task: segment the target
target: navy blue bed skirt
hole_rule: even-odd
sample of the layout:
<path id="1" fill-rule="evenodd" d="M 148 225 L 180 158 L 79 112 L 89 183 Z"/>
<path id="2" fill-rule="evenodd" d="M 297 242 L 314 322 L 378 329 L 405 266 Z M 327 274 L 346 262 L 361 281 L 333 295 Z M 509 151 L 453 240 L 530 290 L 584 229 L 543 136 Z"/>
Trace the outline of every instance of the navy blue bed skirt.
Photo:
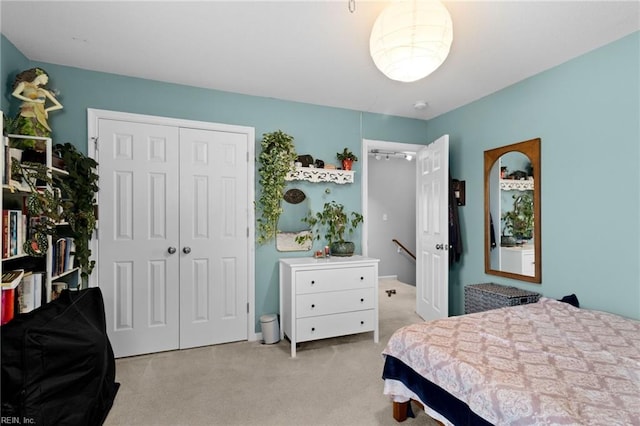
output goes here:
<path id="1" fill-rule="evenodd" d="M 420 375 L 401 361 L 391 356 L 386 355 L 382 378 L 385 379 L 393 379 L 401 382 L 419 397 L 421 401 L 446 418 L 453 424 L 457 426 L 483 426 L 491 424 L 476 414 L 469 408 L 467 404 L 459 400 L 441 388 Z"/>

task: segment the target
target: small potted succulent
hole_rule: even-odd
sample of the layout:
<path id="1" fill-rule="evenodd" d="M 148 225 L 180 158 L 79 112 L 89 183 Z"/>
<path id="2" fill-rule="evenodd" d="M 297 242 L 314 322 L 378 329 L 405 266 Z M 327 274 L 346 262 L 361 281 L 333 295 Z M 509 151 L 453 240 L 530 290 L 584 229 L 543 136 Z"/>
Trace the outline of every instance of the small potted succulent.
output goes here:
<path id="1" fill-rule="evenodd" d="M 355 250 L 355 243 L 345 240 L 345 234 L 351 235 L 363 221 L 363 217 L 360 213 L 354 212 L 346 212 L 343 204 L 332 201 L 324 204 L 323 211 L 315 213 L 310 212 L 302 221 L 310 226 L 312 232 L 295 238 L 297 243 L 302 244 L 307 240 L 320 239 L 322 234 L 331 249 L 331 255 L 345 257 L 352 256 Z"/>
<path id="2" fill-rule="evenodd" d="M 338 152 L 337 155 L 337 159 L 341 161 L 343 170 L 351 170 L 352 168 L 352 164 L 354 161 L 358 161 L 358 157 L 345 147 L 342 153 Z"/>

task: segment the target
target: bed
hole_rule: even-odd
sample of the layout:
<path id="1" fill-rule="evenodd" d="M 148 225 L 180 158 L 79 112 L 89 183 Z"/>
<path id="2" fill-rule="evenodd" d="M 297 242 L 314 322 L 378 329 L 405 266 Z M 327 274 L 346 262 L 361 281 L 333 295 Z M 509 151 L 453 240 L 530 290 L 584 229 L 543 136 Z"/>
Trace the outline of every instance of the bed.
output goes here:
<path id="1" fill-rule="evenodd" d="M 384 393 L 393 400 L 395 420 L 402 421 L 411 414 L 410 401 L 414 400 L 424 406 L 426 413 L 443 424 L 464 425 L 587 425 L 640 425 L 640 322 L 604 312 L 580 309 L 566 303 L 542 297 L 539 302 L 420 323 L 401 328 L 394 333 L 383 353 L 385 360 L 383 372 Z"/>

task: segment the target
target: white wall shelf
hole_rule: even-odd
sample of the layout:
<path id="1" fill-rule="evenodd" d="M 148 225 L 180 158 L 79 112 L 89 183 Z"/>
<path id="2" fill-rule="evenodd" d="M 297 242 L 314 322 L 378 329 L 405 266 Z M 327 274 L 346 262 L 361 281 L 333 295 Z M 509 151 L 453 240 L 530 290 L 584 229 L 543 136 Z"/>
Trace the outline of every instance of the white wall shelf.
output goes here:
<path id="1" fill-rule="evenodd" d="M 354 179 L 354 171 L 318 168 L 300 167 L 296 167 L 293 171 L 289 172 L 285 178 L 286 181 L 303 180 L 316 183 L 319 182 L 332 182 L 338 184 L 342 184 L 353 183 Z"/>
<path id="2" fill-rule="evenodd" d="M 533 190 L 534 188 L 534 180 L 518 180 L 500 179 L 500 189 L 505 191 L 512 190 L 520 190 L 518 191 Z"/>

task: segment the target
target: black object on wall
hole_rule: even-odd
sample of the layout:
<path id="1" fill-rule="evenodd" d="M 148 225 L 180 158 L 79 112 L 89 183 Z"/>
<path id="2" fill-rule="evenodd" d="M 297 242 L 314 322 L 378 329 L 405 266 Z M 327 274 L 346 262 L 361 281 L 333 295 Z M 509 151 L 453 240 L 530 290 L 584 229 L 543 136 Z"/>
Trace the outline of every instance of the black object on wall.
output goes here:
<path id="1" fill-rule="evenodd" d="M 456 201 L 458 206 L 465 206 L 466 202 L 466 191 L 465 189 L 466 185 L 466 181 L 456 180 L 458 179 L 452 179 L 452 185 Z"/>
<path id="2" fill-rule="evenodd" d="M 29 313 L 19 315 L 0 328 L 1 340 L 2 417 L 19 418 L 33 425 L 99 425 L 103 423 L 112 405 L 119 386 L 115 381 L 115 360 L 111 345 L 106 334 L 104 304 L 99 287 L 74 292 L 66 290 L 55 300 Z"/>

